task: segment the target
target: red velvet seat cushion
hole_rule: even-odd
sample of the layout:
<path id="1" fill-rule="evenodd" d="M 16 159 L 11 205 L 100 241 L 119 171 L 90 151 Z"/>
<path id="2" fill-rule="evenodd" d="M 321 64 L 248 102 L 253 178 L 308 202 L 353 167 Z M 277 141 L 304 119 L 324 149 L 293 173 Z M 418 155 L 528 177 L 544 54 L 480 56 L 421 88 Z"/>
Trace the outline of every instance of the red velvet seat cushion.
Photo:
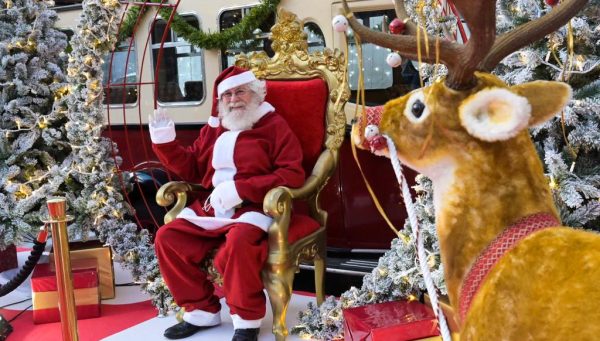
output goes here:
<path id="1" fill-rule="evenodd" d="M 307 176 L 311 174 L 315 163 L 323 148 L 326 130 L 325 126 L 328 95 L 328 90 L 326 82 L 319 78 L 304 80 L 267 80 L 267 95 L 265 100 L 273 105 L 278 113 L 283 117 L 299 139 L 303 152 L 303 167 Z M 288 242 L 292 244 L 314 232 L 319 228 L 319 223 L 304 213 L 308 211 L 303 202 L 294 203 L 295 213 L 292 215 L 288 232 Z"/>
<path id="2" fill-rule="evenodd" d="M 278 113 L 285 119 L 298 138 L 303 150 L 303 167 L 307 175 L 311 174 L 314 165 L 323 148 L 325 133 L 325 115 L 327 107 L 328 93 L 326 82 L 319 78 L 305 80 L 267 80 L 267 95 L 265 100 L 273 105 Z"/>

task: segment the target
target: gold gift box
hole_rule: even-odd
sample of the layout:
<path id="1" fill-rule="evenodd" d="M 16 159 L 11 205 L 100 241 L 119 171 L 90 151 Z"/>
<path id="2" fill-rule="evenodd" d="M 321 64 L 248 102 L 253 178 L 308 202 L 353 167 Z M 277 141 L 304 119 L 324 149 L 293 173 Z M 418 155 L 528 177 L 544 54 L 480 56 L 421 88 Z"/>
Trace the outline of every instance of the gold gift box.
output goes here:
<path id="1" fill-rule="evenodd" d="M 77 242 L 73 242 L 69 243 L 70 255 L 70 260 L 90 258 L 95 258 L 98 263 L 99 284 L 101 299 L 111 299 L 115 297 L 115 281 L 112 257 L 112 251 L 109 246 L 105 246 L 99 241 L 93 240 L 95 241 Z M 50 263 L 54 264 L 53 253 L 50 253 Z"/>
<path id="2" fill-rule="evenodd" d="M 48 292 L 32 292 L 32 302 L 36 309 L 43 309 L 58 308 L 59 296 L 58 291 L 52 291 Z M 90 305 L 99 304 L 98 299 L 98 287 L 94 287 L 92 288 L 88 288 L 74 289 L 74 294 L 75 302 L 77 306 L 86 305 Z"/>

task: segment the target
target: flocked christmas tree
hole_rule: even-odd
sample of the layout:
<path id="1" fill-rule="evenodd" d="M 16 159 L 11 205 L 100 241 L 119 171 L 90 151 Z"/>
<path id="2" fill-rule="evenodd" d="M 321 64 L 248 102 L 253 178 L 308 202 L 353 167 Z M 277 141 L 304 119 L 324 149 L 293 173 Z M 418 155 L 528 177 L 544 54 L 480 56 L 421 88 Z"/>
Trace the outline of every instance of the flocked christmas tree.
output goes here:
<path id="1" fill-rule="evenodd" d="M 0 84 L 1 88 L 0 111 L 0 250 L 8 244 L 20 242 L 38 230 L 45 201 L 49 196 L 76 190 L 68 181 L 65 170 L 69 168 L 69 156 L 71 149 L 65 135 L 66 111 L 56 109 L 55 101 L 66 94 L 65 76 L 61 68 L 66 61 L 61 56 L 67 45 L 66 35 L 53 28 L 58 16 L 44 2 L 29 0 L 1 0 L 0 5 Z"/>
<path id="2" fill-rule="evenodd" d="M 118 20 L 121 14 L 121 6 L 118 0 L 85 0 L 77 29 L 71 42 L 73 49 L 70 55 L 67 71 L 70 90 L 66 100 L 69 122 L 66 128 L 67 137 L 73 148 L 72 159 L 75 170 L 72 174 L 72 178 L 83 186 L 81 190 L 68 196 L 69 202 L 78 213 L 79 233 L 85 234 L 92 227 L 101 240 L 109 244 L 122 260 L 122 264 L 131 271 L 134 281 L 138 282 L 152 297 L 154 303 L 162 313 L 171 306 L 172 300 L 166 286 L 159 273 L 158 266 L 150 236 L 147 230 L 140 230 L 137 225 L 127 219 L 132 213 L 122 194 L 126 180 L 124 175 L 117 171 L 118 159 L 116 145 L 108 139 L 100 136 L 104 124 L 103 90 L 102 83 L 104 58 L 114 47 L 117 41 Z"/>
<path id="3" fill-rule="evenodd" d="M 530 46 L 510 55 L 493 71 L 510 85 L 536 80 L 560 80 L 569 83 L 573 89 L 573 99 L 563 113 L 531 132 L 545 166 L 545 170 L 564 224 L 574 226 L 600 230 L 600 43 L 600 0 L 592 0 L 584 11 L 571 20 L 571 24 Z M 329 297 L 320 307 L 310 304 L 307 310 L 300 313 L 300 322 L 292 331 L 305 337 L 327 340 L 343 338 L 343 319 L 341 309 L 409 297 L 423 290 L 424 285 L 416 261 L 416 252 L 408 221 L 398 237 L 392 241 L 391 250 L 387 251 L 371 274 L 365 276 L 360 289 L 354 287 L 342 294 L 339 300 Z M 430 253 L 429 264 L 440 293 L 445 293 L 442 267 L 439 263 L 439 248 L 435 232 L 431 185 L 428 179 L 418 176 L 416 205 L 426 248 Z M 543 15 L 558 1 L 518 0 L 514 1 L 498 1 L 497 18 L 497 32 L 504 32 Z M 425 26 L 430 34 L 452 36 L 456 28 L 454 18 L 441 15 L 438 1 L 408 0 L 405 5 L 413 21 Z M 430 82 L 446 68 L 422 65 L 421 72 L 426 82 Z M 437 19 L 425 22 L 428 17 Z"/>
<path id="4" fill-rule="evenodd" d="M 566 26 L 542 40 L 507 57 L 495 72 L 509 84 L 517 84 L 533 80 L 554 80 L 567 82 L 573 89 L 573 98 L 564 112 L 531 132 L 545 167 L 563 223 L 567 225 L 600 230 L 600 43 L 600 0 L 592 0 L 586 8 Z M 553 9 L 550 5 L 540 1 L 498 2 L 498 31 L 507 31 L 523 23 L 534 19 Z M 547 0 L 552 4 L 556 1 Z"/>
<path id="5" fill-rule="evenodd" d="M 110 140 L 100 136 L 104 120 L 102 77 L 103 58 L 111 51 L 116 41 L 121 4 L 116 0 L 84 0 L 79 24 L 71 42 L 72 52 L 68 57 L 63 52 L 67 46 L 66 36 L 53 27 L 58 17 L 43 1 L 29 0 L 0 0 L 0 84 L 1 88 L 0 109 L 0 134 L 0 247 L 28 239 L 41 225 L 41 220 L 45 215 L 45 201 L 52 196 L 66 196 L 69 211 L 76 219 L 68 226 L 70 239 L 85 239 L 94 234 L 109 245 L 122 260 L 125 267 L 131 270 L 134 280 L 153 296 L 154 302 L 162 311 L 171 304 L 170 296 L 160 275 L 149 234 L 130 221 L 133 213 L 121 194 L 126 180 L 116 169 L 118 160 L 116 147 Z"/>

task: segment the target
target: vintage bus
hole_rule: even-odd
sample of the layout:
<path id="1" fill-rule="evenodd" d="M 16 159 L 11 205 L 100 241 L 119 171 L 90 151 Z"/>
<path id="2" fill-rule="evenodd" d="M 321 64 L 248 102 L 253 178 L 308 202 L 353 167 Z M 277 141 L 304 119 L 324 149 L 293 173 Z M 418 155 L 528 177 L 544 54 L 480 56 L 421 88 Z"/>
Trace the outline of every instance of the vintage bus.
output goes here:
<path id="1" fill-rule="evenodd" d="M 132 194 L 139 219 L 145 228 L 156 228 L 156 224 L 162 220 L 163 209 L 154 204 L 155 182 L 165 181 L 161 167 L 148 145 L 140 145 L 141 141 L 151 142 L 147 135 L 147 118 L 156 105 L 166 108 L 176 123 L 178 138 L 189 143 L 196 138 L 200 127 L 206 123 L 211 111 L 212 85 L 218 74 L 233 63 L 236 53 L 264 50 L 272 54 L 268 40 L 270 27 L 275 23 L 275 12 L 253 32 L 253 37 L 227 50 L 207 50 L 193 46 L 168 27 L 167 18 L 155 17 L 153 13 L 145 16 L 136 28 L 135 38 L 122 41 L 111 56 L 107 56 L 104 84 L 133 84 L 111 89 L 105 99 L 107 129 L 103 133 L 117 143 L 123 160 L 121 169 L 135 172 L 137 181 L 142 182 L 143 193 Z M 328 271 L 359 275 L 369 272 L 376 264 L 376 260 L 389 246 L 394 235 L 376 208 L 353 158 L 348 137 L 341 148 L 340 165 L 321 195 L 322 207 L 328 211 Z M 344 50 L 349 43 L 349 76 L 352 98 L 346 107 L 349 136 L 349 124 L 354 114 L 358 73 L 357 50 L 354 41 L 346 39 L 331 27 L 332 17 L 341 13 L 341 0 L 282 0 L 279 5 L 304 20 L 304 29 L 308 36 L 309 51 L 327 48 Z M 362 47 L 367 106 L 376 106 L 419 86 L 419 77 L 413 62 L 407 61 L 397 68 L 388 67 L 385 60 L 390 50 L 365 43 Z M 256 0 L 217 0 L 213 1 L 180 1 L 177 11 L 190 25 L 205 31 L 218 32 L 236 25 L 255 6 L 259 4 Z M 384 210 L 397 228 L 402 228 L 406 215 L 389 160 L 360 151 L 358 156 L 364 172 Z M 390 21 L 396 17 L 392 0 L 355 0 L 350 2 L 358 18 L 371 28 L 386 30 Z M 59 15 L 58 27 L 71 36 L 81 12 L 81 1 L 57 0 L 54 8 Z M 162 46 L 161 65 L 157 68 L 157 58 L 164 33 L 167 37 Z M 139 86 L 156 80 L 157 86 Z M 142 204 L 141 195 L 148 199 Z"/>

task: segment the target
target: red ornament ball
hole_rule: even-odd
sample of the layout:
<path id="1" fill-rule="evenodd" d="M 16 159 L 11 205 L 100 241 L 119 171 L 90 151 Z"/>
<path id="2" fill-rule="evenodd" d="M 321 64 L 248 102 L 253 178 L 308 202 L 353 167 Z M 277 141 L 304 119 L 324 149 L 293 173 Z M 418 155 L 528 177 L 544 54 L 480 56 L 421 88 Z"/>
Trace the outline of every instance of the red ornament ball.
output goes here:
<path id="1" fill-rule="evenodd" d="M 406 28 L 406 23 L 401 20 L 397 18 L 396 18 L 392 20 L 389 25 L 389 31 L 393 34 L 401 34 L 404 32 Z"/>
<path id="2" fill-rule="evenodd" d="M 556 6 L 557 4 L 558 6 L 559 0 L 545 0 L 546 4 L 552 7 Z"/>

